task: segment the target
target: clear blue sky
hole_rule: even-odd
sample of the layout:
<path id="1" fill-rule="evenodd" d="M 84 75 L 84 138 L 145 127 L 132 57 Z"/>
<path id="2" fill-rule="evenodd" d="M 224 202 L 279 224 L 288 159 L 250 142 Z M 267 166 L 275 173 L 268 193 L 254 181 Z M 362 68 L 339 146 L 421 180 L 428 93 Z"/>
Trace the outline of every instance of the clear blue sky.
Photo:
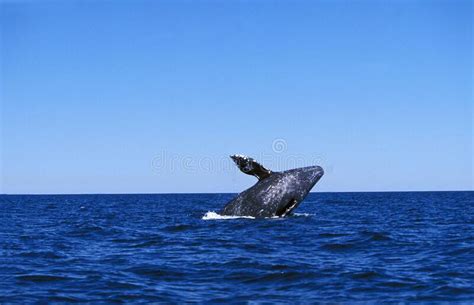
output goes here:
<path id="1" fill-rule="evenodd" d="M 281 170 L 296 166 L 318 163 L 326 169 L 326 174 L 314 191 L 473 190 L 473 110 L 472 47 L 473 6 L 470 1 L 53 1 L 2 1 L 0 17 L 1 33 L 1 193 L 239 192 L 256 180 L 240 173 L 227 156 L 236 152 L 254 156 L 272 169 Z"/>

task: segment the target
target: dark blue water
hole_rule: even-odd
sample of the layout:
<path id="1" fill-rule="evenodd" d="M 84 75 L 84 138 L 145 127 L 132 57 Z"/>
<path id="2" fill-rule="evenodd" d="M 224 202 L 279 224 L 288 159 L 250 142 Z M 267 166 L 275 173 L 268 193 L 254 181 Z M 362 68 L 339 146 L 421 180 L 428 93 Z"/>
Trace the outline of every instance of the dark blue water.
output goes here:
<path id="1" fill-rule="evenodd" d="M 207 211 L 218 211 L 234 194 L 17 196 L 0 196 L 0 303 L 61 303 L 84 302 L 98 303 L 203 302 L 301 302 L 416 302 L 474 302 L 474 192 L 434 192 L 430 193 L 322 193 L 310 194 L 297 210 L 298 215 L 283 219 L 260 219 L 202 220 Z"/>

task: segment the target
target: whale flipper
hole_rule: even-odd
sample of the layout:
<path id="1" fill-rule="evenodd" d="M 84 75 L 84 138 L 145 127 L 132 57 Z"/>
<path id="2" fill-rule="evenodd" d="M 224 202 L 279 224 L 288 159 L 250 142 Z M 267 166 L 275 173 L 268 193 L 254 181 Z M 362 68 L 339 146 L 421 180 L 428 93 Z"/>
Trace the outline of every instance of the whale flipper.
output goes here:
<path id="1" fill-rule="evenodd" d="M 252 158 L 241 155 L 233 155 L 231 156 L 230 156 L 235 163 L 243 173 L 257 177 L 260 180 L 264 179 L 270 176 L 272 173 L 271 171 L 267 169 L 262 165 L 257 162 Z"/>

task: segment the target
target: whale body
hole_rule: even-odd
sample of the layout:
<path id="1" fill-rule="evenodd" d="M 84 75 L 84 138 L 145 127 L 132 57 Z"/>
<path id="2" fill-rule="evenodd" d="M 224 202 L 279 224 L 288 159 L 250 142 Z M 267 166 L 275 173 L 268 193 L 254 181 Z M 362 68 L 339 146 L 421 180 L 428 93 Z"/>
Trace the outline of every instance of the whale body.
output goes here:
<path id="1" fill-rule="evenodd" d="M 241 171 L 247 174 L 255 176 L 259 179 L 256 184 L 241 193 L 235 198 L 226 204 L 219 214 L 233 216 L 250 216 L 258 218 L 269 217 L 284 217 L 289 215 L 304 199 L 309 192 L 324 174 L 324 170 L 319 166 L 312 166 L 293 169 L 281 172 L 273 172 L 267 169 L 253 159 L 242 155 L 233 155 L 231 157 Z"/>

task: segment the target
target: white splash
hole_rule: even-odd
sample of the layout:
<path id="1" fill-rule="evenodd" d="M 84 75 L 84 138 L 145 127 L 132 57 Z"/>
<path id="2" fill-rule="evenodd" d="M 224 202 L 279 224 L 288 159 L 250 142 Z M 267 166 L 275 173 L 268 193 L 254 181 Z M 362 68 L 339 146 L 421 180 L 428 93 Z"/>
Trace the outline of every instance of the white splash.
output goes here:
<path id="1" fill-rule="evenodd" d="M 307 217 L 312 216 L 315 214 L 305 213 L 295 213 L 297 212 L 291 214 L 294 216 L 302 216 Z"/>
<path id="2" fill-rule="evenodd" d="M 201 218 L 204 220 L 217 220 L 238 219 L 256 219 L 255 217 L 251 216 L 239 216 L 221 215 L 213 211 L 209 211 Z M 298 217 L 306 217 L 313 216 L 313 214 L 305 213 L 293 213 L 290 215 Z M 272 217 L 263 217 L 266 219 L 284 219 L 289 217 L 282 217 L 274 216 Z"/>
<path id="3" fill-rule="evenodd" d="M 238 216 L 222 215 L 215 213 L 217 212 L 209 211 L 201 218 L 204 220 L 214 220 L 235 219 L 256 219 L 255 217 L 251 216 Z M 314 215 L 315 214 L 303 213 L 291 213 L 291 216 L 302 217 L 309 217 Z M 274 216 L 272 217 L 263 217 L 266 219 L 284 219 L 289 217 L 282 217 Z"/>
<path id="4" fill-rule="evenodd" d="M 208 211 L 202 218 L 204 220 L 217 220 L 236 219 L 255 219 L 255 217 L 249 216 L 235 216 L 221 215 L 212 211 Z"/>

